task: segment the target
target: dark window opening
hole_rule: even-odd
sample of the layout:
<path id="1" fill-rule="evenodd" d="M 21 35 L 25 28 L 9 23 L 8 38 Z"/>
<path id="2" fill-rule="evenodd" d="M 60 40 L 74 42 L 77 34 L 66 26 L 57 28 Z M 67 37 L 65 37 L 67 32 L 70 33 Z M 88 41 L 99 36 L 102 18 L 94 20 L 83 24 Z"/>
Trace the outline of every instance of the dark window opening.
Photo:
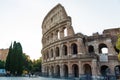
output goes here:
<path id="1" fill-rule="evenodd" d="M 67 46 L 65 45 L 63 45 L 63 54 L 66 55 L 67 55 Z"/>
<path id="2" fill-rule="evenodd" d="M 73 65 L 72 67 L 73 71 L 73 76 L 75 77 L 79 77 L 79 70 L 78 65 L 74 64 Z"/>
<path id="3" fill-rule="evenodd" d="M 94 47 L 90 45 L 88 48 L 88 52 L 90 53 L 94 53 Z"/>
<path id="4" fill-rule="evenodd" d="M 59 55 L 59 49 L 60 48 L 56 47 L 56 57 L 60 56 Z"/>
<path id="5" fill-rule="evenodd" d="M 72 54 L 77 54 L 78 53 L 77 48 L 77 46 L 74 42 L 71 46 L 72 50 L 71 48 L 72 52 Z"/>

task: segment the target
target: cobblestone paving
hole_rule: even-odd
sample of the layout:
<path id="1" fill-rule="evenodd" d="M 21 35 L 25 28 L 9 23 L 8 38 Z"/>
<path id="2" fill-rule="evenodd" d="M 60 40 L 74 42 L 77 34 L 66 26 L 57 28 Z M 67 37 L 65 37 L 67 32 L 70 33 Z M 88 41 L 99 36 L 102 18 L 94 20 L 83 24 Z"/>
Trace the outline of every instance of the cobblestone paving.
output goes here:
<path id="1" fill-rule="evenodd" d="M 0 77 L 0 80 L 69 80 L 67 79 L 61 79 L 51 78 L 39 77 Z"/>

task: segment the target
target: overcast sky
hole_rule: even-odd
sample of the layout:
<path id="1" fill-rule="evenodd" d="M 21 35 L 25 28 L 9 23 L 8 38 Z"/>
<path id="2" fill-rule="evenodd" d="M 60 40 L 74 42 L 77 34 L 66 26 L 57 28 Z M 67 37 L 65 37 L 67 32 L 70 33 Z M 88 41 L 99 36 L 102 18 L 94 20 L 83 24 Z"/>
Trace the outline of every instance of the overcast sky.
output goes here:
<path id="1" fill-rule="evenodd" d="M 51 9 L 59 3 L 64 6 L 65 9 L 68 15 L 71 16 L 72 20 L 72 25 L 74 29 L 75 33 L 80 32 L 86 35 L 91 35 L 96 32 L 103 33 L 101 32 L 105 29 L 112 28 L 116 28 L 120 27 L 120 0 L 0 0 L 0 48 L 7 48 L 10 46 L 11 42 L 15 41 L 20 42 L 23 48 L 23 52 L 29 55 L 30 55 L 31 59 L 38 59 L 41 55 L 41 50 L 42 46 L 41 41 L 42 34 L 41 27 L 42 22 L 44 18 Z"/>

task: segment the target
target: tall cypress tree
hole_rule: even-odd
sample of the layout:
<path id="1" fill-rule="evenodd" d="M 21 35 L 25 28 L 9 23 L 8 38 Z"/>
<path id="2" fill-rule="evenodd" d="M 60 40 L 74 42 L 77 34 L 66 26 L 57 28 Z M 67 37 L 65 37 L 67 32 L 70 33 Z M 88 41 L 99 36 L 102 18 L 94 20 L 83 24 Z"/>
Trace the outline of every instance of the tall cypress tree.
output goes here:
<path id="1" fill-rule="evenodd" d="M 23 54 L 22 47 L 20 43 L 16 43 L 16 42 L 15 40 L 12 48 L 12 43 L 9 49 L 8 55 L 6 60 L 6 64 L 5 67 L 8 72 L 9 70 L 11 74 L 20 76 L 22 74 L 23 68 Z"/>
<path id="2" fill-rule="evenodd" d="M 17 43 L 17 50 L 16 48 L 17 54 L 17 61 L 19 61 L 19 63 L 17 63 L 16 67 L 17 65 L 17 71 L 18 75 L 21 75 L 23 70 L 23 54 L 22 47 L 20 43 Z"/>
<path id="3" fill-rule="evenodd" d="M 6 71 L 11 71 L 11 59 L 12 47 L 12 43 L 9 48 L 8 57 L 7 55 L 5 66 Z"/>

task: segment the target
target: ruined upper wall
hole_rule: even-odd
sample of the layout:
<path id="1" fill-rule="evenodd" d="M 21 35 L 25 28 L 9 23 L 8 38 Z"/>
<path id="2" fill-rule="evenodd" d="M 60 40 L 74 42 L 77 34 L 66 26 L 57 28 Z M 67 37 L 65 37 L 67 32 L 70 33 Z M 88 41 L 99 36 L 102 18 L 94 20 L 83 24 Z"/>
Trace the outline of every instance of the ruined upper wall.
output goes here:
<path id="1" fill-rule="evenodd" d="M 71 20 L 71 19 L 67 14 L 64 8 L 61 4 L 56 5 L 53 9 L 51 9 L 47 15 L 45 17 L 42 24 L 42 35 L 43 33 L 42 39 L 43 47 L 48 45 L 57 41 L 59 41 L 67 37 L 74 36 L 74 34 L 75 34 L 72 26 L 70 25 L 72 25 Z"/>
<path id="2" fill-rule="evenodd" d="M 110 29 L 105 29 L 103 32 L 103 34 L 95 33 L 91 36 L 88 36 L 87 39 L 88 43 L 90 41 L 103 40 L 108 38 L 111 39 L 112 44 L 116 45 L 114 44 L 116 44 L 118 34 L 120 34 L 120 28 L 114 28 Z"/>
<path id="3" fill-rule="evenodd" d="M 106 35 L 116 35 L 120 34 L 120 28 L 115 28 L 111 29 L 107 29 L 103 31 L 103 34 Z"/>
<path id="4" fill-rule="evenodd" d="M 68 17 L 66 12 L 64 8 L 61 4 L 57 4 L 59 5 L 56 5 L 53 9 L 49 11 L 47 15 L 45 17 L 43 21 L 42 26 L 43 34 L 53 27 L 57 24 L 58 24 L 63 21 L 69 19 L 70 21 L 70 17 Z"/>

